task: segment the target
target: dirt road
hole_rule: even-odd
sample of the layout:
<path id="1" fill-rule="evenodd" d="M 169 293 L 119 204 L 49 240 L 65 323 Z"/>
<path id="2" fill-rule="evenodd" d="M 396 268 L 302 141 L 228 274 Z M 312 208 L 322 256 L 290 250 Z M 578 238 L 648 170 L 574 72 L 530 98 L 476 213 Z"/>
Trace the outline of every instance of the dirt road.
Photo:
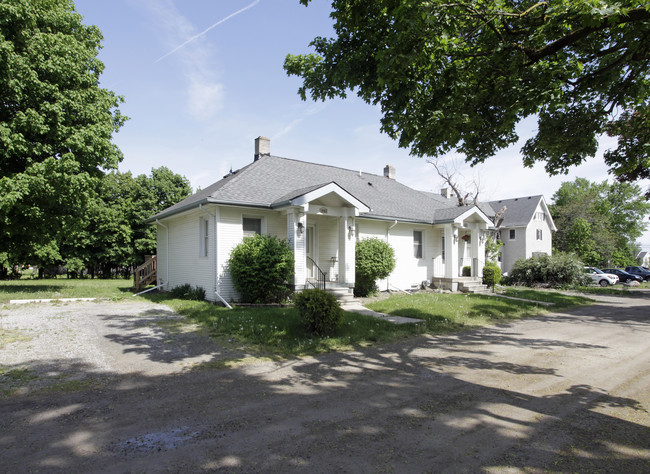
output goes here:
<path id="1" fill-rule="evenodd" d="M 650 294 L 632 298 L 608 298 L 598 304 L 566 314 L 552 314 L 452 336 L 415 338 L 393 345 L 288 361 L 260 362 L 233 369 L 190 369 L 198 362 L 216 360 L 228 354 L 160 306 L 114 304 L 31 307 L 49 330 L 49 340 L 68 339 L 50 359 L 39 343 L 38 331 L 21 328 L 28 308 L 3 309 L 1 327 L 31 335 L 0 350 L 0 364 L 15 372 L 28 366 L 36 380 L 45 379 L 39 393 L 16 394 L 0 399 L 0 471 L 87 472 L 194 472 L 217 470 L 238 472 L 650 472 Z M 75 342 L 81 335 L 85 350 L 79 351 Z M 50 332 L 58 326 L 59 337 Z"/>

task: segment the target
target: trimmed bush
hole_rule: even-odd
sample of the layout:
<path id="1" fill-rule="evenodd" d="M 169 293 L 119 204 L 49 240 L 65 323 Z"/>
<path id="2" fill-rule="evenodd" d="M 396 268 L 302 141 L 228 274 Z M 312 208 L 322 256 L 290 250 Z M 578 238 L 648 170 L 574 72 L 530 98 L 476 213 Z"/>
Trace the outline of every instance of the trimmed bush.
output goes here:
<path id="1" fill-rule="evenodd" d="M 482 283 L 490 287 L 494 290 L 494 287 L 500 282 L 501 278 L 501 271 L 497 264 L 492 263 L 488 263 L 483 267 L 483 272 Z"/>
<path id="2" fill-rule="evenodd" d="M 520 259 L 516 261 L 510 275 L 510 283 L 514 285 L 558 287 L 567 287 L 580 285 L 584 284 L 584 280 L 583 264 L 575 255 L 571 254 L 558 253 L 552 256 L 545 255 L 533 257 L 526 259 Z"/>
<path id="3" fill-rule="evenodd" d="M 343 315 L 343 311 L 339 305 L 335 297 L 323 290 L 317 289 L 309 289 L 296 294 L 294 298 L 295 306 L 299 312 L 301 320 L 308 331 L 320 336 L 330 335 L 338 328 L 342 321 Z"/>
<path id="4" fill-rule="evenodd" d="M 462 276 L 465 277 L 470 277 L 471 275 L 471 266 L 463 266 L 462 269 Z"/>
<path id="5" fill-rule="evenodd" d="M 355 285 L 354 292 L 355 296 L 365 297 L 376 291 L 376 280 L 388 277 L 395 267 L 395 258 L 393 248 L 386 242 L 377 238 L 369 238 L 357 242 L 355 252 L 356 265 L 355 268 Z"/>
<path id="6" fill-rule="evenodd" d="M 173 298 L 191 300 L 196 300 L 201 301 L 205 300 L 205 290 L 201 287 L 193 287 L 189 284 L 182 284 L 184 285 L 177 286 L 170 290 L 170 294 Z"/>
<path id="7" fill-rule="evenodd" d="M 263 304 L 284 302 L 292 293 L 292 284 L 294 269 L 294 256 L 288 242 L 274 236 L 264 235 L 255 235 L 246 238 L 232 250 L 229 262 L 229 268 L 233 283 L 244 303 L 254 303 Z"/>

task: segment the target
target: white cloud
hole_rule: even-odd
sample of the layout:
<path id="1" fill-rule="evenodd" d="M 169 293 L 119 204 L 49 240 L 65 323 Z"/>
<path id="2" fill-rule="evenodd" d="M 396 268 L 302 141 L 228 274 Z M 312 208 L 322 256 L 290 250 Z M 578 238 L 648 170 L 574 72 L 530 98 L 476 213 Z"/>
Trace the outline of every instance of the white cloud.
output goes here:
<path id="1" fill-rule="evenodd" d="M 185 89 L 181 96 L 186 97 L 185 110 L 192 118 L 201 121 L 207 121 L 213 118 L 223 106 L 225 90 L 224 86 L 218 79 L 219 73 L 213 69 L 215 64 L 213 47 L 205 37 L 207 32 L 247 8 L 242 9 L 215 23 L 208 28 L 199 33 L 193 24 L 179 12 L 170 0 L 148 0 L 145 4 L 158 26 L 158 31 L 166 47 L 174 47 L 171 51 L 160 57 L 156 62 L 173 55 L 181 65 L 180 71 L 185 79 Z M 255 5 L 251 4 L 248 8 Z"/>
<path id="2" fill-rule="evenodd" d="M 217 82 L 213 82 L 208 78 L 202 76 L 200 72 L 188 75 L 189 81 L 189 86 L 187 92 L 188 97 L 187 110 L 190 115 L 199 120 L 207 120 L 213 117 L 222 107 L 223 103 L 224 89 L 223 85 Z"/>

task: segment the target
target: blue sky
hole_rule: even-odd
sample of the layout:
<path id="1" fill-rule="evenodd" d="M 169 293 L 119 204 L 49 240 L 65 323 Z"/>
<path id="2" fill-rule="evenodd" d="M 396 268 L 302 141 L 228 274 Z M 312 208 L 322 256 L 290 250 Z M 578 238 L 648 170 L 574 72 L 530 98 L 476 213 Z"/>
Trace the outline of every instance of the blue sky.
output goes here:
<path id="1" fill-rule="evenodd" d="M 421 158 L 415 158 L 379 131 L 380 110 L 353 96 L 326 102 L 302 102 L 298 95 L 299 79 L 287 76 L 282 67 L 286 54 L 310 53 L 309 44 L 315 36 L 332 36 L 329 1 L 315 0 L 307 8 L 294 0 L 75 0 L 77 10 L 84 18 L 84 23 L 97 25 L 105 37 L 99 57 L 106 67 L 100 83 L 125 98 L 120 111 L 131 118 L 113 139 L 126 156 L 119 169 L 137 174 L 149 173 L 152 167 L 166 166 L 189 179 L 194 189 L 212 184 L 232 169 L 237 169 L 253 161 L 254 137 L 262 135 L 271 139 L 271 154 L 382 175 L 385 164 L 395 165 L 398 181 L 420 190 L 438 192 L 443 184 L 431 165 Z M 462 163 L 462 156 L 452 154 L 446 158 L 450 166 L 456 165 L 460 182 L 480 181 L 480 200 L 488 200 L 542 194 L 549 201 L 562 182 L 580 177 L 602 182 L 609 177 L 601 158 L 602 151 L 615 143 L 603 139 L 599 156 L 574 169 L 567 175 L 548 177 L 541 165 L 528 169 L 523 167 L 518 149 L 535 129 L 535 120 L 527 120 L 519 126 L 521 142 L 472 169 Z M 641 240 L 646 250 L 650 250 L 650 231 Z"/>

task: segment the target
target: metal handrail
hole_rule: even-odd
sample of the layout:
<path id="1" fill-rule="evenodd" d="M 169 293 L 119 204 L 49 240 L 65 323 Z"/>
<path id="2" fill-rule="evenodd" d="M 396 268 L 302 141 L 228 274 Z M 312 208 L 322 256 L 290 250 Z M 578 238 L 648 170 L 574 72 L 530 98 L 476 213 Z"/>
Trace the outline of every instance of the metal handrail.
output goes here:
<path id="1" fill-rule="evenodd" d="M 307 256 L 306 258 L 311 262 L 317 271 L 318 278 L 316 279 L 317 285 L 314 285 L 314 287 L 323 290 L 325 290 L 326 280 L 326 275 L 311 257 Z"/>

